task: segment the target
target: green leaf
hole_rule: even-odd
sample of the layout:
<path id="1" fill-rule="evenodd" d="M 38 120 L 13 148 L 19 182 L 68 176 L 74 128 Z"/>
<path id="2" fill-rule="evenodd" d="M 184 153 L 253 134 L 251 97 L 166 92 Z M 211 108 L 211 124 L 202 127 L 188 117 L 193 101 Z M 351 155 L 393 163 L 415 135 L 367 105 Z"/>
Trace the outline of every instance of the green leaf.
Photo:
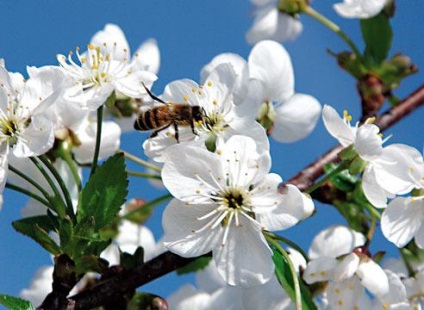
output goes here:
<path id="1" fill-rule="evenodd" d="M 61 253 L 61 249 L 60 248 L 53 239 L 49 236 L 48 232 L 54 229 L 52 222 L 48 216 L 37 216 L 26 218 L 13 222 L 12 225 L 15 230 L 33 239 L 45 249 L 49 252 L 54 255 Z"/>
<path id="2" fill-rule="evenodd" d="M 331 181 L 337 189 L 338 189 L 345 192 L 350 192 L 354 190 L 357 182 L 357 177 L 350 174 L 349 171 L 345 170 L 330 178 Z M 336 164 L 332 163 L 324 166 L 324 170 L 327 175 L 333 171 L 339 166 Z"/>
<path id="3" fill-rule="evenodd" d="M 80 194 L 77 218 L 79 223 L 91 216 L 94 220 L 96 230 L 97 230 L 107 225 L 112 221 L 119 211 L 126 198 L 128 191 L 128 183 L 124 156 L 121 152 L 107 159 L 101 166 L 99 166 L 89 180 L 85 187 Z"/>
<path id="4" fill-rule="evenodd" d="M 188 274 L 186 273 L 196 272 L 203 269 L 208 265 L 212 258 L 211 256 L 202 256 L 189 263 L 183 267 L 180 268 L 175 271 L 179 275 Z"/>
<path id="5" fill-rule="evenodd" d="M 365 50 L 364 54 L 365 60 L 368 64 L 374 64 L 378 65 L 382 63 L 387 57 L 390 50 L 392 44 L 393 34 L 391 25 L 388 17 L 384 13 L 380 13 L 380 14 L 372 18 L 366 19 L 361 19 L 361 25 L 362 35 L 365 42 Z"/>
<path id="6" fill-rule="evenodd" d="M 34 310 L 34 308 L 30 302 L 17 297 L 9 296 L 11 295 L 0 294 L 0 304 L 11 310 Z"/>
<path id="7" fill-rule="evenodd" d="M 283 255 L 277 250 L 273 248 L 273 259 L 275 266 L 275 272 L 278 280 L 281 285 L 292 300 L 296 300 L 295 292 L 294 283 L 291 270 L 289 264 Z M 312 299 L 311 295 L 309 291 L 300 278 L 299 282 L 301 294 L 302 310 L 316 310 L 317 308 L 315 304 Z"/>

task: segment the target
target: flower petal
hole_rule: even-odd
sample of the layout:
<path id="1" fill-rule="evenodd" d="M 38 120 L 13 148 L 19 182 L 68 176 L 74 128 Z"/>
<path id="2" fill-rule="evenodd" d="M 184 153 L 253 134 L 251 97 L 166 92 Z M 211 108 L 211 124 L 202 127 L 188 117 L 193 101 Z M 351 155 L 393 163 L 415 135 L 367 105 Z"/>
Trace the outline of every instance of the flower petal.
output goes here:
<path id="1" fill-rule="evenodd" d="M 278 142 L 293 142 L 301 139 L 310 134 L 315 127 L 321 112 L 321 105 L 314 97 L 303 94 L 295 94 L 286 101 L 279 104 L 275 107 L 275 120 L 272 135 Z"/>
<path id="2" fill-rule="evenodd" d="M 355 136 L 353 131 L 349 125 L 341 118 L 335 109 L 328 105 L 325 105 L 322 111 L 322 115 L 324 124 L 328 132 L 335 138 L 345 147 L 349 146 L 351 144 L 355 141 Z"/>
<path id="3" fill-rule="evenodd" d="M 356 273 L 361 280 L 361 284 L 366 288 L 372 293 L 377 296 L 381 296 L 388 293 L 389 289 L 389 282 L 388 278 L 386 274 L 380 266 L 372 260 L 368 259 L 369 260 L 362 260 L 357 269 Z"/>
<path id="4" fill-rule="evenodd" d="M 303 274 L 303 278 L 306 283 L 310 284 L 318 282 L 327 281 L 333 278 L 333 269 L 337 266 L 338 262 L 337 262 L 336 258 L 330 257 L 321 257 L 316 259 L 309 262 Z"/>
<path id="5" fill-rule="evenodd" d="M 258 43 L 254 46 L 249 56 L 248 61 L 250 76 L 252 78 L 261 81 L 265 89 L 264 92 L 265 97 L 263 101 L 279 101 L 286 100 L 294 94 L 294 76 L 293 69 L 290 57 L 288 53 L 282 45 L 276 42 L 266 40 Z"/>
<path id="6" fill-rule="evenodd" d="M 132 62 L 132 66 L 139 70 L 144 70 L 156 74 L 158 73 L 160 66 L 160 51 L 158 47 L 157 43 L 155 39 L 152 38 L 147 40 L 138 48 L 133 57 Z"/>
<path id="7" fill-rule="evenodd" d="M 272 260 L 272 252 L 263 236 L 260 226 L 243 217 L 240 217 L 240 225 L 230 227 L 225 245 L 219 244 L 213 249 L 213 258 L 217 266 L 218 271 L 227 283 L 231 285 L 239 285 L 245 287 L 249 287 L 265 283 L 270 280 L 273 275 L 274 268 L 274 264 Z"/>

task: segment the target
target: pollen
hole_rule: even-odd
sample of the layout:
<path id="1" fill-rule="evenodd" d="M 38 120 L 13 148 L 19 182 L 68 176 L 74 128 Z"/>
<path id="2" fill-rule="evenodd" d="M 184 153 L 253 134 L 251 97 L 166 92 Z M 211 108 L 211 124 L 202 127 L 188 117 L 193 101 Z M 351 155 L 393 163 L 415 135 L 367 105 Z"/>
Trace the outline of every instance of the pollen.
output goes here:
<path id="1" fill-rule="evenodd" d="M 337 302 L 339 306 L 342 306 L 343 305 L 343 301 L 340 299 L 341 300 L 337 300 L 339 301 Z"/>
<path id="2" fill-rule="evenodd" d="M 95 49 L 95 46 L 91 44 L 89 44 L 88 47 L 88 49 L 93 50 Z"/>
<path id="3" fill-rule="evenodd" d="M 200 192 L 200 189 L 196 189 L 195 193 L 196 191 L 196 194 L 200 194 L 201 190 Z"/>
<path id="4" fill-rule="evenodd" d="M 323 271 L 322 272 L 321 270 L 320 275 L 324 277 L 325 276 L 327 276 L 327 272 Z"/>
<path id="5" fill-rule="evenodd" d="M 336 288 L 335 291 L 336 294 L 340 294 L 340 289 Z"/>
<path id="6" fill-rule="evenodd" d="M 213 84 L 210 80 L 207 84 L 210 88 Z"/>
<path id="7" fill-rule="evenodd" d="M 184 101 L 188 101 L 189 98 L 186 94 L 183 98 Z"/>
<path id="8" fill-rule="evenodd" d="M 346 121 L 350 121 L 348 122 L 352 121 L 352 116 L 350 115 L 349 114 L 347 110 L 344 110 L 343 113 L 343 115 Z"/>
<path id="9" fill-rule="evenodd" d="M 217 105 L 217 100 L 213 100 L 213 105 L 217 106 L 215 105 Z"/>
<path id="10" fill-rule="evenodd" d="M 196 93 L 196 89 L 194 88 L 193 88 L 190 90 L 194 93 Z"/>

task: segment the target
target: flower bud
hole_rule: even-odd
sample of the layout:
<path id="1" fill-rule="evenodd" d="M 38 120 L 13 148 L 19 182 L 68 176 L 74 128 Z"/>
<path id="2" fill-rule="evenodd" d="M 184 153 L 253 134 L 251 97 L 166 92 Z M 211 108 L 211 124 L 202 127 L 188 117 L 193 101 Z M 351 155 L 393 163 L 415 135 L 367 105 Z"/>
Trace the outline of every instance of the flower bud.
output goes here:
<path id="1" fill-rule="evenodd" d="M 279 0 L 278 3 L 278 7 L 279 11 L 292 15 L 302 13 L 305 8 L 309 6 L 309 1 L 307 0 Z"/>

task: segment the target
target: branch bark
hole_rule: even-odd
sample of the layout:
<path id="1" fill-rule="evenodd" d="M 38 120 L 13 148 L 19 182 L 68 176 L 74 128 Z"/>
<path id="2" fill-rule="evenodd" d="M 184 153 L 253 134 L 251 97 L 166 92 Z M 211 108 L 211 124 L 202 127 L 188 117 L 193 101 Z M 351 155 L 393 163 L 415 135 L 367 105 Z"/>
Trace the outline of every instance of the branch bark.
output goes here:
<path id="1" fill-rule="evenodd" d="M 167 252 L 137 267 L 130 271 L 114 277 L 103 282 L 89 289 L 69 298 L 69 305 L 72 305 L 73 309 L 89 309 L 106 304 L 115 297 L 120 294 L 127 292 L 186 265 L 196 258 L 183 258 L 169 252 Z M 377 119 L 375 124 L 379 126 L 382 131 L 388 128 L 405 117 L 424 103 L 424 86 L 422 86 L 397 105 L 384 113 Z M 314 183 L 324 172 L 322 167 L 328 163 L 338 161 L 338 152 L 343 148 L 339 145 L 328 151 L 315 162 L 309 165 L 287 182 L 298 186 L 300 190 L 304 190 Z"/>

